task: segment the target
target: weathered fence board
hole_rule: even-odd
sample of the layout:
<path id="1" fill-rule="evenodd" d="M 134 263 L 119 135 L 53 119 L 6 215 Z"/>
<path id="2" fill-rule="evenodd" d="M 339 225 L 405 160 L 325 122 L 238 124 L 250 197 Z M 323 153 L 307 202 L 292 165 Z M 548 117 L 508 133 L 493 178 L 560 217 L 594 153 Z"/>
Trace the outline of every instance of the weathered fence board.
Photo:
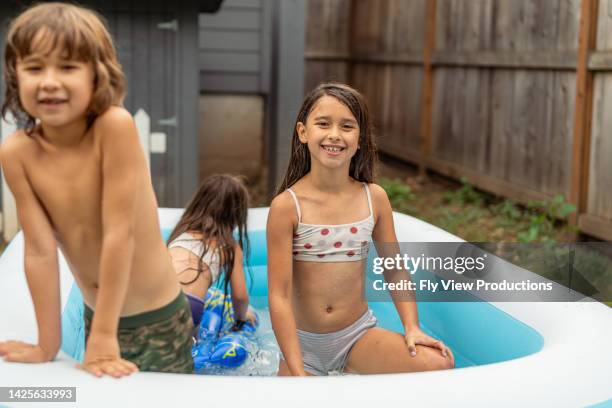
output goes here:
<path id="1" fill-rule="evenodd" d="M 597 25 L 596 46 L 597 50 L 612 50 L 612 1 L 608 0 L 599 0 L 598 14 L 597 19 Z"/>
<path id="2" fill-rule="evenodd" d="M 350 44 L 349 40 L 350 30 L 350 0 L 311 0 L 307 3 L 306 42 L 305 54 L 315 56 L 311 59 L 306 56 L 305 73 L 305 92 L 309 91 L 321 82 L 327 81 L 350 82 L 349 64 L 341 58 L 340 54 L 344 53 L 348 56 Z"/>
<path id="3" fill-rule="evenodd" d="M 612 188 L 612 129 L 612 73 L 595 71 L 594 80 L 592 123 L 589 170 L 588 191 L 586 213 L 579 222 L 580 228 L 605 228 L 609 240 L 612 240 Z M 598 14 L 596 48 L 598 52 L 591 54 L 590 68 L 597 70 L 606 66 L 608 72 L 612 66 L 612 0 L 599 0 Z"/>
<path id="4" fill-rule="evenodd" d="M 596 75 L 594 85 L 593 122 L 590 157 L 587 213 L 606 219 L 612 219 L 612 102 L 612 74 L 606 73 Z"/>
<path id="5" fill-rule="evenodd" d="M 305 90 L 307 92 L 314 88 L 319 83 L 324 81 L 349 82 L 349 68 L 347 63 L 343 62 L 329 61 L 331 62 L 317 61 L 309 61 L 307 64 L 307 68 L 305 82 Z"/>

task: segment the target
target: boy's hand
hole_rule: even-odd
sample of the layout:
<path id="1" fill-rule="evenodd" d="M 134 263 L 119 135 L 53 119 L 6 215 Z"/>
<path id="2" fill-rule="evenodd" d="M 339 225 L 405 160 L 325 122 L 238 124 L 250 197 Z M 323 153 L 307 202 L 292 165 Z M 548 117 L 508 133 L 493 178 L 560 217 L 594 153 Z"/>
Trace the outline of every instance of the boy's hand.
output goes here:
<path id="1" fill-rule="evenodd" d="M 43 348 L 38 345 L 29 344 L 19 341 L 7 341 L 5 342 L 0 342 L 0 354 L 4 359 L 6 361 L 11 362 L 34 363 L 41 363 L 51 361 L 55 357 L 48 354 Z"/>
<path id="2" fill-rule="evenodd" d="M 128 375 L 134 372 L 138 371 L 138 367 L 132 362 L 125 360 L 120 357 L 120 351 L 117 338 L 113 336 L 95 335 L 92 333 L 89 338 L 86 348 L 85 356 L 83 364 L 79 364 L 77 367 L 86 371 L 98 377 L 106 374 L 116 378 Z"/>

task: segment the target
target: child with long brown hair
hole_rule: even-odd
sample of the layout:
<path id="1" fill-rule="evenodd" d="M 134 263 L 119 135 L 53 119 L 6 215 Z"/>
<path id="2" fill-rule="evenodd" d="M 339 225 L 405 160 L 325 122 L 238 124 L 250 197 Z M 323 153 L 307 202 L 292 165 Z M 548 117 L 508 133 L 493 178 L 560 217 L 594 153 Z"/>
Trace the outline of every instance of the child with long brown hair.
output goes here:
<path id="1" fill-rule="evenodd" d="M 203 311 L 205 297 L 209 288 L 223 278 L 225 294 L 230 285 L 235 323 L 239 326 L 247 320 L 255 322 L 256 316 L 249 310 L 249 299 L 243 266 L 244 250 L 248 250 L 247 219 L 249 198 L 247 190 L 242 181 L 233 175 L 212 175 L 203 182 L 190 201 L 168 240 L 168 245 L 173 265 L 183 288 L 191 304 L 194 323 L 198 324 Z"/>
<path id="2" fill-rule="evenodd" d="M 91 10 L 65 3 L 42 3 L 26 10 L 12 22 L 7 35 L 5 58 L 6 97 L 2 109 L 3 117 L 10 113 L 26 125 L 3 142 L 0 152 L 4 175 L 15 197 L 25 242 L 25 272 L 34 306 L 38 328 L 38 344 L 10 341 L 0 342 L 0 356 L 9 361 L 35 363 L 53 360 L 60 348 L 61 334 L 58 247 L 64 255 L 83 296 L 86 343 L 83 368 L 98 376 L 106 374 L 120 378 L 137 370 L 192 373 L 191 342 L 192 325 L 188 303 L 180 289 L 161 235 L 157 215 L 157 204 L 146 162 L 132 117 L 123 107 L 124 79 L 111 37 L 99 16 Z"/>
<path id="3" fill-rule="evenodd" d="M 376 243 L 397 243 L 390 203 L 384 190 L 373 182 L 376 150 L 366 103 L 360 93 L 345 84 L 326 83 L 320 85 L 307 95 L 299 112 L 293 134 L 290 162 L 285 177 L 271 205 L 267 227 L 269 302 L 272 325 L 283 355 L 279 368 L 279 375 L 326 375 L 331 372 L 347 371 L 364 374 L 404 372 L 441 369 L 455 366 L 452 354 L 445 345 L 421 331 L 414 298 L 407 300 L 390 293 L 405 329 L 403 336 L 376 326 L 376 319 L 364 299 L 364 276 L 370 237 Z"/>

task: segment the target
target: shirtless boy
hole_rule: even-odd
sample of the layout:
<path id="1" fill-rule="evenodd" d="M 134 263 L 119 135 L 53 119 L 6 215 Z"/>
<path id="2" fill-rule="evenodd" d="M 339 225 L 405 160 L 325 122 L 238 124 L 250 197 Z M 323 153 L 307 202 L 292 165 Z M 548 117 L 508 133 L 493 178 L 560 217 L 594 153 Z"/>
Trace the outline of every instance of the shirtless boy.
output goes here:
<path id="1" fill-rule="evenodd" d="M 68 4 L 44 3 L 27 10 L 13 21 L 8 33 L 5 60 L 6 97 L 1 112 L 21 119 L 25 126 L 9 137 L 0 148 L 0 157 L 5 177 L 14 195 L 25 240 L 25 271 L 34 306 L 38 328 L 38 344 L 28 344 L 17 341 L 0 342 L 0 354 L 8 361 L 38 363 L 53 360 L 61 345 L 59 276 L 57 250 L 62 250 L 85 301 L 86 349 L 82 368 L 98 376 L 105 374 L 118 377 L 137 371 L 191 372 L 191 317 L 188 305 L 178 283 L 159 229 L 154 191 L 131 115 L 120 106 L 124 95 L 124 79 L 110 35 L 98 16 L 90 10 Z"/>

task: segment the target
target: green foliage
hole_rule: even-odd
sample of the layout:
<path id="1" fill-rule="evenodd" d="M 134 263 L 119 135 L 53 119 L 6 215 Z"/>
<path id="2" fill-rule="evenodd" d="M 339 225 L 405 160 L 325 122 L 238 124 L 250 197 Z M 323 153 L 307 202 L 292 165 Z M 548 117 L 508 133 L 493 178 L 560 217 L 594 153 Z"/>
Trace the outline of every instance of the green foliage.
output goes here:
<path id="1" fill-rule="evenodd" d="M 415 198 L 411 188 L 399 179 L 381 178 L 378 182 L 385 191 L 393 208 L 401 212 L 414 213 L 414 207 L 413 202 Z"/>
<path id="2" fill-rule="evenodd" d="M 549 201 L 529 201 L 528 208 L 545 214 L 550 219 L 565 219 L 572 213 L 576 211 L 576 207 L 572 204 L 566 202 L 564 195 L 557 195 Z"/>
<path id="3" fill-rule="evenodd" d="M 555 242 L 559 237 L 574 229 L 564 222 L 569 215 L 576 211 L 575 206 L 566 202 L 562 195 L 557 195 L 550 200 L 530 201 L 527 206 L 522 206 L 509 199 L 495 203 L 496 198 L 489 194 L 476 190 L 465 177 L 461 179 L 461 186 L 455 190 L 442 192 L 440 201 L 432 202 L 428 196 L 416 196 L 408 185 L 397 179 L 381 178 L 379 182 L 386 192 L 394 209 L 425 220 L 467 240 L 481 242 L 502 240 L 526 243 L 535 242 Z"/>
<path id="4" fill-rule="evenodd" d="M 566 220 L 569 215 L 576 211 L 576 206 L 566 202 L 562 195 L 558 195 L 547 201 L 542 200 L 529 202 L 526 208 L 522 208 L 508 198 L 497 205 L 484 206 L 492 200 L 491 196 L 476 190 L 466 179 L 461 178 L 462 186 L 458 189 L 444 193 L 443 198 L 445 202 L 455 207 L 459 206 L 461 208 L 452 210 L 447 208 L 441 210 L 439 224 L 443 228 L 454 233 L 460 230 L 470 230 L 470 223 L 475 223 L 479 217 L 495 216 L 497 226 L 514 235 L 519 242 L 550 242 L 555 241 L 555 237 L 559 232 L 560 221 Z M 561 229 L 569 232 L 571 228 L 564 224 Z M 471 236 L 486 235 L 478 233 L 467 233 Z"/>
<path id="5" fill-rule="evenodd" d="M 442 228 L 450 232 L 455 233 L 460 230 L 469 230 L 471 225 L 475 224 L 479 220 L 489 216 L 488 212 L 485 208 L 474 206 L 467 206 L 460 208 L 452 208 L 446 207 L 442 208 L 437 224 Z M 477 231 L 466 233 L 470 236 L 463 236 L 463 238 L 472 241 L 485 241 L 485 235 Z"/>
<path id="6" fill-rule="evenodd" d="M 474 188 L 468 181 L 465 177 L 461 178 L 462 187 L 454 191 L 445 192 L 444 197 L 445 201 L 452 204 L 461 205 L 472 204 L 478 206 L 482 205 L 485 201 L 485 195 L 474 189 Z"/>
<path id="7" fill-rule="evenodd" d="M 523 231 L 519 232 L 517 237 L 520 242 L 541 242 L 554 241 L 555 227 L 559 220 L 564 220 L 572 213 L 576 211 L 576 207 L 569 203 L 567 203 L 562 195 L 558 195 L 548 201 L 538 200 L 529 202 L 525 214 L 527 221 L 527 227 Z"/>
<path id="8" fill-rule="evenodd" d="M 577 210 L 575 206 L 566 202 L 562 195 L 558 195 L 547 201 L 542 200 L 529 202 L 525 209 L 516 205 L 513 201 L 508 199 L 496 205 L 491 207 L 491 212 L 497 216 L 497 225 L 503 228 L 513 231 L 516 235 L 518 241 L 526 243 L 531 242 L 542 242 L 555 241 L 554 237 L 561 232 L 574 232 L 573 228 L 564 223 L 568 216 Z"/>
<path id="9" fill-rule="evenodd" d="M 523 213 L 513 200 L 507 199 L 500 203 L 491 207 L 491 212 L 495 215 L 502 217 L 506 220 L 515 221 L 521 218 Z"/>

